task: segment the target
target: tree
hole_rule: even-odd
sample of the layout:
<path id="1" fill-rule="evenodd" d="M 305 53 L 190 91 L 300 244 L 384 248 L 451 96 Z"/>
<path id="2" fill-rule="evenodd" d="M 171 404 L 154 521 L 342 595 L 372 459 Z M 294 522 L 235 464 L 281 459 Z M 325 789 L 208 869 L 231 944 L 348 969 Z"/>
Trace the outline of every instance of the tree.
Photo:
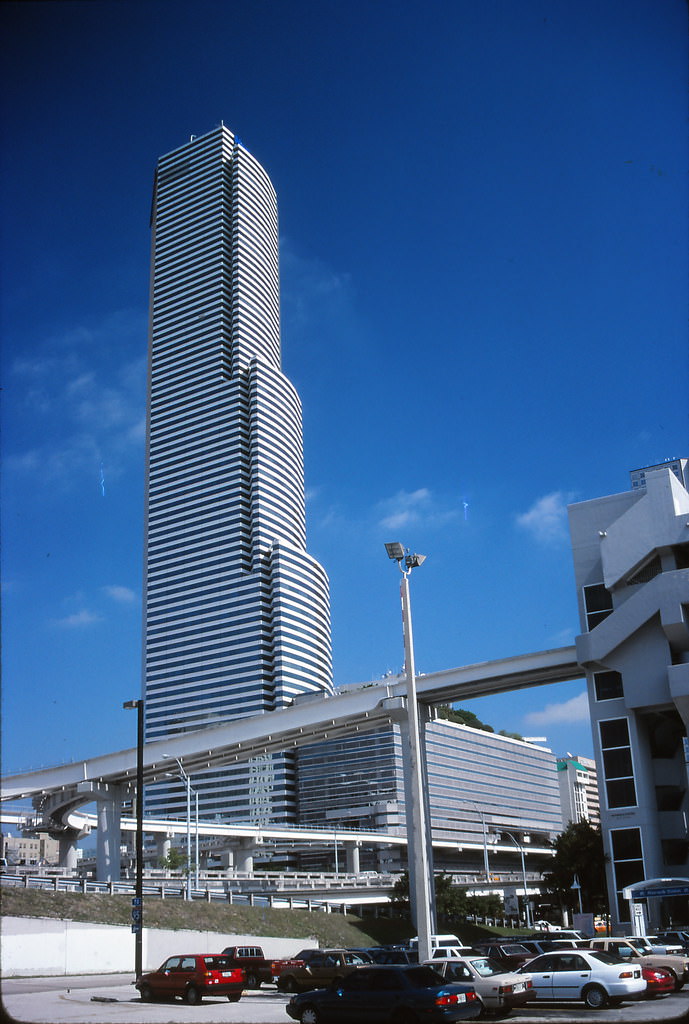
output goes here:
<path id="1" fill-rule="evenodd" d="M 438 928 L 452 927 L 454 922 L 465 919 L 470 910 L 470 902 L 464 890 L 452 884 L 452 877 L 443 873 L 434 875 L 435 897 L 437 922 Z M 409 886 L 409 874 L 405 871 L 395 884 L 392 896 L 393 903 L 404 913 L 410 913 Z"/>
<path id="2" fill-rule="evenodd" d="M 579 822 L 571 822 L 555 841 L 556 852 L 552 862 L 551 870 L 544 874 L 544 880 L 549 890 L 557 895 L 563 905 L 578 912 L 580 900 L 572 886 L 576 875 L 580 886 L 582 906 L 586 912 L 596 913 L 607 910 L 607 894 L 605 870 L 606 857 L 604 853 L 600 827 L 594 827 L 585 819 Z"/>
<path id="3" fill-rule="evenodd" d="M 162 868 L 175 871 L 180 870 L 186 871 L 187 867 L 187 856 L 178 847 L 171 846 L 167 855 L 161 858 L 159 862 Z"/>

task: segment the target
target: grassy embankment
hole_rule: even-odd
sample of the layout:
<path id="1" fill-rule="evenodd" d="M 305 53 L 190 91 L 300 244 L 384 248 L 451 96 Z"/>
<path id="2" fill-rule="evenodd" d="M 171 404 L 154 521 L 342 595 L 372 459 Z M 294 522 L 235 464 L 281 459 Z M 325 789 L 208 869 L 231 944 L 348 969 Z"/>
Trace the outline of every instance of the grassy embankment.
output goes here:
<path id="1" fill-rule="evenodd" d="M 215 931 L 222 935 L 233 934 L 312 939 L 322 947 L 356 947 L 403 942 L 415 932 L 408 921 L 306 911 L 230 905 L 222 905 L 174 900 L 147 899 L 145 905 L 145 927 L 181 930 Z M 3 887 L 0 894 L 2 916 L 38 917 L 112 925 L 131 925 L 131 897 L 123 895 L 84 894 Z M 498 933 L 511 934 L 510 930 L 484 928 L 462 922 L 458 928 L 458 935 L 467 943 Z"/>

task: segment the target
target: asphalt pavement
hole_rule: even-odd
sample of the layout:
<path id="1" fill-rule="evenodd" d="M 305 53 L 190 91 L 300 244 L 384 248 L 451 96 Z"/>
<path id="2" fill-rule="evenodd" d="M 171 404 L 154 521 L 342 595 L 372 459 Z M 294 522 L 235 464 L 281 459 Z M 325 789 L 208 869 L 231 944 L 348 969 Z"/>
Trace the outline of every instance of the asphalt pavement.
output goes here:
<path id="1" fill-rule="evenodd" d="M 164 1003 L 142 1003 L 131 974 L 50 978 L 18 978 L 2 980 L 2 1020 L 24 1024 L 188 1024 L 290 1024 L 285 1008 L 289 997 L 268 986 L 256 991 L 246 991 L 238 1004 L 219 998 L 205 998 L 200 1006 L 188 1006 L 180 1001 Z M 596 1011 L 586 1010 L 579 1004 L 533 1005 L 514 1011 L 509 1020 L 517 1024 L 660 1024 L 689 1020 L 689 990 L 660 999 L 626 1003 L 622 1007 Z"/>

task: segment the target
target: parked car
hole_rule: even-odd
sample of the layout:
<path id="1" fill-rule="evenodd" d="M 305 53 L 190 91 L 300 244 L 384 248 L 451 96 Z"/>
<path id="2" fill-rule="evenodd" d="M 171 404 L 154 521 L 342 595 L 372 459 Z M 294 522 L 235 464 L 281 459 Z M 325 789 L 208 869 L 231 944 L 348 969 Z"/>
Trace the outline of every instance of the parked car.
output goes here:
<path id="1" fill-rule="evenodd" d="M 615 938 L 597 938 L 588 941 L 588 947 L 592 949 L 601 950 L 640 966 L 659 967 L 670 971 L 675 978 L 675 991 L 681 990 L 689 979 L 689 958 L 684 955 L 662 954 L 646 954 L 635 939 Z"/>
<path id="2" fill-rule="evenodd" d="M 489 957 L 497 961 L 506 969 L 515 970 L 532 958 L 533 954 L 527 947 L 517 942 L 510 943 L 486 942 L 482 941 L 475 943 L 474 948 L 476 952 Z"/>
<path id="3" fill-rule="evenodd" d="M 302 1024 L 382 1024 L 403 1019 L 449 1024 L 478 1017 L 482 1012 L 482 1003 L 471 985 L 447 983 L 433 968 L 424 965 L 390 966 L 369 965 L 358 968 L 329 988 L 301 993 L 292 997 L 285 1008 L 289 1016 Z"/>
<path id="4" fill-rule="evenodd" d="M 142 1001 L 149 1001 L 159 998 L 174 998 L 178 996 L 193 1005 L 201 1002 L 204 995 L 225 996 L 232 1002 L 238 1002 L 245 987 L 245 974 L 243 968 L 233 967 L 228 959 L 219 954 L 187 954 L 168 957 L 158 970 L 140 975 L 135 984 L 141 995 Z"/>
<path id="5" fill-rule="evenodd" d="M 374 963 L 385 965 L 397 965 L 414 964 L 418 963 L 418 953 L 410 950 L 400 949 L 388 949 L 380 947 L 373 947 L 360 951 L 368 954 Z"/>
<path id="6" fill-rule="evenodd" d="M 234 966 L 243 968 L 246 976 L 246 987 L 250 989 L 258 989 L 263 982 L 269 983 L 273 982 L 272 969 L 272 963 L 265 958 L 263 949 L 259 946 L 229 946 L 222 950 L 221 955 L 227 957 Z"/>
<path id="7" fill-rule="evenodd" d="M 334 981 L 340 981 L 357 967 L 372 962 L 368 954 L 341 949 L 327 949 L 323 950 L 306 951 L 301 966 L 293 965 L 285 969 L 277 979 L 278 991 L 292 993 L 321 988 L 329 985 Z"/>
<path id="8" fill-rule="evenodd" d="M 625 963 L 607 953 L 591 950 L 571 950 L 543 954 L 532 960 L 517 972 L 530 975 L 533 989 L 537 1000 L 567 1001 L 572 1000 L 583 1001 L 588 1008 L 599 1009 L 611 1003 L 618 1004 L 624 1000 L 637 999 L 645 992 L 646 986 L 640 965 Z"/>
<path id="9" fill-rule="evenodd" d="M 662 942 L 680 946 L 683 951 L 689 952 L 689 931 L 683 930 L 665 930 L 658 933 L 655 937 Z"/>
<path id="10" fill-rule="evenodd" d="M 514 972 L 505 972 L 501 965 L 487 957 L 468 955 L 461 959 L 452 957 L 441 960 L 435 958 L 425 962 L 449 981 L 473 985 L 485 1009 L 492 1014 L 498 1014 L 502 1017 L 507 1016 L 513 1007 L 525 1005 L 533 997 L 531 979 L 528 974 L 518 974 Z"/>
<path id="11" fill-rule="evenodd" d="M 646 998 L 655 998 L 669 994 L 674 991 L 675 983 L 675 978 L 670 972 L 662 968 L 646 966 L 642 968 L 642 975 L 647 985 L 646 993 L 645 994 Z"/>
<path id="12" fill-rule="evenodd" d="M 669 939 L 665 941 L 658 935 L 646 935 L 644 936 L 635 936 L 634 939 L 641 939 L 645 945 L 647 945 L 650 951 L 654 953 L 670 953 L 679 955 L 686 954 L 686 950 L 681 944 L 673 942 Z"/>
<path id="13" fill-rule="evenodd" d="M 532 956 L 534 957 L 542 953 L 549 952 L 562 947 L 560 940 L 550 939 L 520 939 L 519 944 L 527 948 Z"/>
<path id="14" fill-rule="evenodd" d="M 429 936 L 430 942 L 431 955 L 434 956 L 436 950 L 459 949 L 468 949 L 460 938 L 454 934 L 432 934 Z M 418 935 L 408 940 L 407 947 L 418 955 Z M 437 955 L 444 956 L 442 952 Z"/>
<path id="15" fill-rule="evenodd" d="M 276 983 L 280 975 L 290 969 L 296 967 L 303 967 L 310 956 L 318 955 L 321 951 L 317 948 L 300 950 L 295 956 L 290 958 L 276 959 L 272 960 L 271 971 L 274 983 Z"/>
<path id="16" fill-rule="evenodd" d="M 560 928 L 555 936 L 549 931 L 535 931 L 527 935 L 517 937 L 520 942 L 525 938 L 536 940 L 557 939 L 558 941 L 567 940 L 576 941 L 586 938 L 580 930 Z"/>

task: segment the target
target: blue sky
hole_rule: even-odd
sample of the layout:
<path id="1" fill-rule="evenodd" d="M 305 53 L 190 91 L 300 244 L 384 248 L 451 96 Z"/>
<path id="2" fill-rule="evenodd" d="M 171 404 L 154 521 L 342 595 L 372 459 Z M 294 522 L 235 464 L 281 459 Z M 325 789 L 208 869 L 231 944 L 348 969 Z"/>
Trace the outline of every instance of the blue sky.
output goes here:
<path id="1" fill-rule="evenodd" d="M 120 706 L 140 692 L 144 426 L 151 185 L 156 158 L 223 120 L 266 168 L 278 192 L 281 236 L 283 366 L 303 397 L 309 548 L 330 574 L 336 683 L 365 681 L 399 669 L 403 658 L 396 567 L 386 559 L 383 542 L 396 539 L 428 556 L 412 583 L 417 669 L 425 672 L 572 643 L 578 629 L 565 504 L 627 489 L 629 469 L 688 453 L 687 276 L 686 6 L 683 0 L 525 0 L 369 2 L 32 2 L 3 4 L 3 345 L 3 770 L 24 770 L 134 745 L 135 722 Z M 581 681 L 466 704 L 495 728 L 546 736 L 555 753 L 592 751 Z"/>

